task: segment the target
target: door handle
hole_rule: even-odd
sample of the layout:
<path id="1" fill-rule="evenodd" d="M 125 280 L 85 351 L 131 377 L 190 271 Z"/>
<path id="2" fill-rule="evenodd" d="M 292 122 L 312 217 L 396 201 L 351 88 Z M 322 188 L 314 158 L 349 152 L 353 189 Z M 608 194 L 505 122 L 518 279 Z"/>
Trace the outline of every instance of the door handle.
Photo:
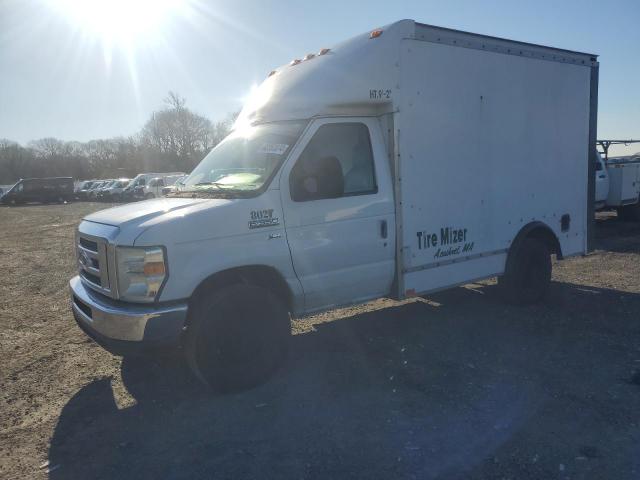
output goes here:
<path id="1" fill-rule="evenodd" d="M 386 220 L 382 220 L 380 226 L 380 234 L 383 239 L 386 239 L 388 235 L 387 221 Z"/>

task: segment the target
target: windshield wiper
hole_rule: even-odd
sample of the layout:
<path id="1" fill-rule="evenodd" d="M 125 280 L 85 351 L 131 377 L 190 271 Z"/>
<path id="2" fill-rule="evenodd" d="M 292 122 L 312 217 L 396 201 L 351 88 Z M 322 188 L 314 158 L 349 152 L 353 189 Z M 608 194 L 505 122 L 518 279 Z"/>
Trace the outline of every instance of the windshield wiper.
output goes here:
<path id="1" fill-rule="evenodd" d="M 218 188 L 218 189 L 222 189 L 222 188 L 218 182 L 200 182 L 198 183 L 197 183 L 193 186 L 214 186 Z"/>

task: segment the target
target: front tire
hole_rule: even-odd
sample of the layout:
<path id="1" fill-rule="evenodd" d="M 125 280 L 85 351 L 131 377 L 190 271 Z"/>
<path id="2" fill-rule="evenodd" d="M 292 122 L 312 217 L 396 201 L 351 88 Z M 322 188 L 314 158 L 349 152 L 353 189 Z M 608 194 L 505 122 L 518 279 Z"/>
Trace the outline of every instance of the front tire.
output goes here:
<path id="1" fill-rule="evenodd" d="M 507 302 L 517 305 L 527 305 L 536 303 L 543 299 L 547 293 L 550 285 L 552 267 L 551 262 L 551 254 L 546 244 L 539 240 L 532 238 L 525 238 L 515 251 L 510 253 L 504 275 L 498 278 L 498 283 L 502 291 L 503 296 Z"/>
<path id="2" fill-rule="evenodd" d="M 185 352 L 187 363 L 196 377 L 216 391 L 226 392 L 246 389 L 264 382 L 273 374 L 285 359 L 291 334 L 290 318 L 286 307 L 273 293 L 261 287 L 237 284 L 221 289 L 211 294 L 205 293 L 198 296 L 193 303 L 185 340 Z"/>

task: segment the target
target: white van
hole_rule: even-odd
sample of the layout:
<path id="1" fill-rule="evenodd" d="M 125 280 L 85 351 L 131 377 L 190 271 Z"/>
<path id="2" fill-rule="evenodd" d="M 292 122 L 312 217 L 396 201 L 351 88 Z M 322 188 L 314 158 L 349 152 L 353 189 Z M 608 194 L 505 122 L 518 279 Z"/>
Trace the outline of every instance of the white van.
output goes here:
<path id="1" fill-rule="evenodd" d="M 170 186 L 174 185 L 176 181 L 185 176 L 184 174 L 166 174 L 168 175 L 159 176 L 151 179 L 144 187 L 143 194 L 145 199 L 149 199 L 163 196 L 163 189 Z"/>
<path id="2" fill-rule="evenodd" d="M 236 388 L 255 384 L 272 372 L 284 357 L 290 334 L 290 318 L 383 297 L 403 299 L 497 275 L 507 300 L 522 304 L 541 300 L 549 287 L 552 255 L 560 259 L 588 252 L 593 215 L 598 63 L 593 55 L 467 33 L 403 20 L 274 69 L 245 107 L 232 133 L 203 159 L 178 190 L 166 198 L 113 208 L 88 215 L 78 226 L 78 275 L 70 281 L 73 313 L 81 329 L 112 352 L 123 353 L 159 346 L 181 346 L 195 375 L 216 388 Z"/>
<path id="3" fill-rule="evenodd" d="M 156 178 L 163 178 L 169 176 L 181 176 L 186 175 L 182 172 L 168 172 L 164 173 L 142 173 L 133 178 L 121 194 L 124 200 L 132 200 L 149 199 L 159 195 L 155 194 L 153 189 L 149 191 L 145 191 L 148 182 Z"/>

